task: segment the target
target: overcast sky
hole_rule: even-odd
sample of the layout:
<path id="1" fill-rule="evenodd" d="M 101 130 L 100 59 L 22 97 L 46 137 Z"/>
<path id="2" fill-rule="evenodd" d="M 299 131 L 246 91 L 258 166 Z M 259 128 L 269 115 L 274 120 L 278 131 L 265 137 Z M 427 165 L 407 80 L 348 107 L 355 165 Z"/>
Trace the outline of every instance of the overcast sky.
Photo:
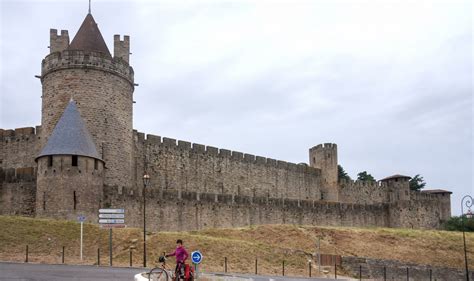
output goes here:
<path id="1" fill-rule="evenodd" d="M 280 1 L 106 1 L 92 0 L 92 13 L 112 53 L 114 34 L 131 35 L 131 64 L 135 71 L 136 87 L 134 95 L 134 128 L 140 131 L 297 163 L 308 162 L 308 148 L 323 142 L 338 143 L 339 162 L 354 179 L 358 172 L 366 170 L 378 179 L 397 173 L 412 176 L 421 173 L 430 188 L 448 189 L 454 192 L 452 199 L 453 214 L 459 214 L 462 194 L 473 194 L 473 122 L 472 21 L 473 9 L 471 1 L 378 1 Z M 0 0 L 1 17 L 0 58 L 0 128 L 11 128 L 40 125 L 41 108 L 41 83 L 33 76 L 40 74 L 41 59 L 49 53 L 49 28 L 67 29 L 72 39 L 87 13 L 88 1 L 26 1 Z"/>

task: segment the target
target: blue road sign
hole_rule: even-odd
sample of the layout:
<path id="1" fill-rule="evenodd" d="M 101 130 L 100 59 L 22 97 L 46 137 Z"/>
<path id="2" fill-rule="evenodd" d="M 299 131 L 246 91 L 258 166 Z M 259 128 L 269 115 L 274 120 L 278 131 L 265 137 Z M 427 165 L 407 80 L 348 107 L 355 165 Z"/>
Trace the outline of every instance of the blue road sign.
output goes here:
<path id="1" fill-rule="evenodd" d="M 191 257 L 192 261 L 194 264 L 198 264 L 201 263 L 203 257 L 201 253 L 199 251 L 195 251 L 191 253 Z"/>
<path id="2" fill-rule="evenodd" d="M 79 215 L 78 217 L 78 221 L 80 222 L 84 222 L 86 219 L 87 218 L 83 215 Z"/>

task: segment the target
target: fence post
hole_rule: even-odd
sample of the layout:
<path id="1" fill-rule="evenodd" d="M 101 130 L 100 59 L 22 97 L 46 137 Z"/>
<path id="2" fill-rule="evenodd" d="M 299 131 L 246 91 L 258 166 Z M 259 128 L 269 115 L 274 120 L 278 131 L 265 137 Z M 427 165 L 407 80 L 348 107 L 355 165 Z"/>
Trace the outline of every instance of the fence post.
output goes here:
<path id="1" fill-rule="evenodd" d="M 407 266 L 406 271 L 407 281 L 409 281 L 409 269 Z"/>
<path id="2" fill-rule="evenodd" d="M 64 245 L 63 247 L 63 252 L 61 260 L 61 261 L 64 265 Z"/>
<path id="3" fill-rule="evenodd" d="M 28 263 L 28 255 L 29 253 L 28 252 L 29 248 L 28 250 L 28 245 L 26 245 L 25 259 L 25 263 Z"/>
<path id="4" fill-rule="evenodd" d="M 129 252 L 130 250 L 129 257 L 129 264 L 131 268 L 133 264 L 133 262 L 132 249 L 130 247 Z"/>
<path id="5" fill-rule="evenodd" d="M 100 266 L 100 248 L 98 248 L 97 251 L 97 265 Z"/>
<path id="6" fill-rule="evenodd" d="M 430 267 L 429 274 L 429 280 L 432 281 L 432 270 Z"/>
<path id="7" fill-rule="evenodd" d="M 310 260 L 308 264 L 309 268 L 309 276 L 311 279 L 311 274 L 312 272 L 311 271 L 311 266 L 312 268 L 311 264 L 312 265 Z"/>
<path id="8" fill-rule="evenodd" d="M 359 265 L 359 280 L 361 281 L 362 279 L 362 267 L 363 266 Z"/>
<path id="9" fill-rule="evenodd" d="M 282 264 L 282 276 L 285 276 L 285 262 L 283 259 Z"/>
<path id="10" fill-rule="evenodd" d="M 335 258 L 334 267 L 335 275 L 335 279 L 337 279 L 337 265 L 336 260 Z"/>
<path id="11" fill-rule="evenodd" d="M 258 272 L 258 258 L 256 258 L 255 261 L 255 273 L 257 276 Z"/>
<path id="12" fill-rule="evenodd" d="M 224 272 L 227 273 L 227 257 L 225 257 L 224 264 Z"/>
<path id="13" fill-rule="evenodd" d="M 386 266 L 384 266 L 383 274 L 384 278 L 383 276 L 384 280 L 385 281 L 386 281 Z"/>

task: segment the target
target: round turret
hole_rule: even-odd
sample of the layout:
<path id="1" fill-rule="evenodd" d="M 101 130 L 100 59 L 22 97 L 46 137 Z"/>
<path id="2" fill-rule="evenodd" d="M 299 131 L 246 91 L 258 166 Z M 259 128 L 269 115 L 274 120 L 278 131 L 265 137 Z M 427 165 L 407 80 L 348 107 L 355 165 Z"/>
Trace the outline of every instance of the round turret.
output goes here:
<path id="1" fill-rule="evenodd" d="M 81 117 L 74 101 L 70 101 L 57 123 L 46 144 L 36 159 L 38 165 L 37 172 L 36 215 L 59 218 L 74 219 L 78 213 L 91 216 L 96 215 L 100 207 L 103 190 L 103 179 L 104 163 L 99 155 L 92 139 Z"/>
<path id="2" fill-rule="evenodd" d="M 115 48 L 116 56 L 112 57 L 91 14 L 88 14 L 70 45 L 67 31 L 62 31 L 60 36 L 53 29 L 51 35 L 51 53 L 43 60 L 41 79 L 43 92 L 42 97 L 42 146 L 46 143 L 66 106 L 72 96 L 75 100 L 99 153 L 100 157 L 107 163 L 107 168 L 104 172 L 106 186 L 130 186 L 132 171 L 131 167 L 132 157 L 133 122 L 132 124 L 134 82 L 133 69 L 128 65 L 129 45 L 128 35 L 123 42 L 115 37 Z"/>

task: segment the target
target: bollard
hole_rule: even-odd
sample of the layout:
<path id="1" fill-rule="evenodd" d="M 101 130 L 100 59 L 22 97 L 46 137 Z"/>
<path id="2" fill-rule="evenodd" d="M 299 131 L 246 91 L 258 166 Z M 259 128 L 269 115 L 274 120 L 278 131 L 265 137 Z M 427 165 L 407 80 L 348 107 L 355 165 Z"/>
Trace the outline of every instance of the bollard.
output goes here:
<path id="1" fill-rule="evenodd" d="M 255 262 L 255 273 L 257 276 L 258 272 L 258 260 L 256 257 Z"/>
<path id="2" fill-rule="evenodd" d="M 429 280 L 432 281 L 432 270 L 430 267 L 429 274 Z"/>
<path id="3" fill-rule="evenodd" d="M 282 264 L 282 276 L 285 276 L 285 262 L 283 259 Z"/>
<path id="4" fill-rule="evenodd" d="M 224 272 L 227 273 L 227 257 L 225 257 L 224 264 Z"/>
<path id="5" fill-rule="evenodd" d="M 311 272 L 312 274 L 311 269 L 312 265 L 311 267 L 311 262 L 308 263 L 309 269 L 309 276 L 311 279 Z"/>
<path id="6" fill-rule="evenodd" d="M 62 246 L 62 264 L 64 264 L 65 249 L 65 246 Z"/>
<path id="7" fill-rule="evenodd" d="M 133 263 L 132 258 L 132 249 L 129 249 L 130 253 L 129 254 L 129 265 L 131 268 Z"/>
<path id="8" fill-rule="evenodd" d="M 25 263 L 28 263 L 28 245 L 26 245 L 25 259 Z"/>
<path id="9" fill-rule="evenodd" d="M 363 266 L 359 265 L 359 280 L 361 281 L 362 279 L 362 267 Z"/>
<path id="10" fill-rule="evenodd" d="M 97 266 L 100 266 L 100 248 L 98 248 L 97 251 Z"/>
<path id="11" fill-rule="evenodd" d="M 409 269 L 407 266 L 406 271 L 407 281 L 409 281 Z"/>
<path id="12" fill-rule="evenodd" d="M 335 279 L 337 279 L 337 265 L 335 260 L 334 267 Z"/>
<path id="13" fill-rule="evenodd" d="M 386 281 L 386 266 L 384 266 L 383 275 L 384 277 L 384 281 Z"/>

